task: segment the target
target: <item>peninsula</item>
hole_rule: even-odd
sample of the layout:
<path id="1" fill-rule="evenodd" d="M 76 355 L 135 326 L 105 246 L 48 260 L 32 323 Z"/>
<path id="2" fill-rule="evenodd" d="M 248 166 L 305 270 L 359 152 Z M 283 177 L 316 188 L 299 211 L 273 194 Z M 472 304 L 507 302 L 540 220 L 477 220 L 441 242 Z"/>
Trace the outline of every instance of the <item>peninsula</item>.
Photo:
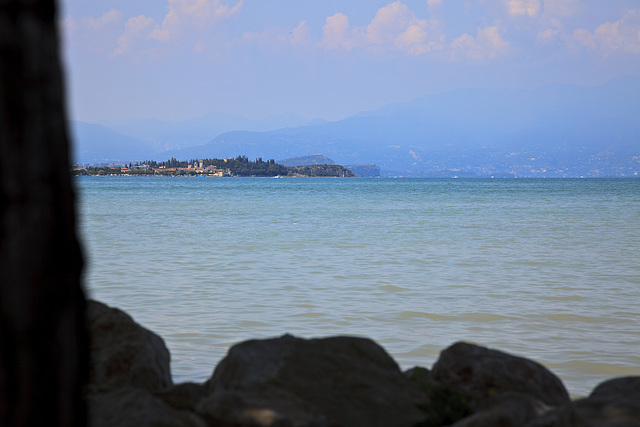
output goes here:
<path id="1" fill-rule="evenodd" d="M 345 167 L 333 164 L 328 164 L 301 166 L 283 166 L 272 159 L 265 161 L 261 158 L 251 161 L 245 156 L 239 156 L 235 158 L 213 159 L 203 159 L 184 161 L 180 161 L 173 158 L 164 162 L 148 161 L 132 163 L 124 165 L 74 167 L 71 171 L 75 175 L 108 176 L 200 176 L 223 177 L 274 177 L 278 176 L 287 177 L 355 177 L 354 173 Z"/>

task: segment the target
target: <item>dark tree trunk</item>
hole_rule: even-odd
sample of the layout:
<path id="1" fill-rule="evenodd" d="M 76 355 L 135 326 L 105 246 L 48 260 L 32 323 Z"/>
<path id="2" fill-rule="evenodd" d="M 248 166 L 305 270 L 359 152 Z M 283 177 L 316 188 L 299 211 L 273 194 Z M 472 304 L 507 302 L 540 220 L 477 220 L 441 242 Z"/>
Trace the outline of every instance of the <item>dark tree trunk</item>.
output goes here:
<path id="1" fill-rule="evenodd" d="M 0 0 L 0 426 L 74 426 L 86 424 L 86 411 L 82 402 L 82 387 L 87 377 L 88 348 L 84 322 L 84 296 L 80 282 L 82 258 L 75 230 L 75 214 L 73 190 L 69 170 L 69 154 L 62 75 L 58 54 L 56 7 L 54 0 Z"/>

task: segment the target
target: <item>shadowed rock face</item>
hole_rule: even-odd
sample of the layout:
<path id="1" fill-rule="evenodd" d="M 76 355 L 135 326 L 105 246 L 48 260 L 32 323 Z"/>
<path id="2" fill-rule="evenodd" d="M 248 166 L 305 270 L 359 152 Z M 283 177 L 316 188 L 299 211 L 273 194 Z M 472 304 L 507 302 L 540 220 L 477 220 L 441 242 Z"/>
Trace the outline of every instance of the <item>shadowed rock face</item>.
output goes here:
<path id="1" fill-rule="evenodd" d="M 425 418 L 425 413 L 417 407 L 425 401 L 426 396 L 418 386 L 401 373 L 397 364 L 379 345 L 369 339 L 350 337 L 336 337 L 308 340 L 286 335 L 279 338 L 248 341 L 234 346 L 219 365 L 206 385 L 207 396 L 196 409 L 209 422 L 228 425 L 356 426 L 412 426 Z"/>
<path id="2" fill-rule="evenodd" d="M 64 92 L 58 54 L 58 44 L 55 1 L 51 0 L 2 0 L 0 4 L 0 355 L 0 426 L 50 425 L 85 425 L 86 413 L 81 398 L 83 385 L 87 376 L 88 349 L 84 324 L 84 297 L 80 282 L 82 258 L 75 232 L 74 199 L 69 171 L 68 141 L 64 105 Z"/>
<path id="3" fill-rule="evenodd" d="M 91 395 L 87 398 L 90 411 L 90 427 L 144 427 L 148 426 L 159 427 L 207 427 L 205 421 L 192 412 L 177 409 L 167 404 L 164 400 L 145 390 L 137 388 L 128 387 L 117 390 Z"/>
<path id="4" fill-rule="evenodd" d="M 569 401 L 568 394 L 559 378 L 539 364 L 527 359 L 473 344 L 458 342 L 442 351 L 438 360 L 431 371 L 421 368 L 414 368 L 406 373 L 426 390 L 429 398 L 423 406 L 430 416 L 420 425 L 424 427 L 433 427 L 447 425 L 458 427 L 485 426 L 522 426 L 551 411 L 559 405 Z"/>
<path id="5" fill-rule="evenodd" d="M 627 400 L 619 401 L 608 399 L 583 399 L 571 404 L 566 405 L 559 410 L 553 423 L 546 424 L 546 426 L 561 427 L 569 426 L 572 427 L 631 427 L 640 426 L 640 402 Z M 532 426 L 540 426 L 540 424 L 532 424 Z"/>
<path id="6" fill-rule="evenodd" d="M 526 394 L 537 399 L 544 404 L 550 406 L 556 406 L 561 405 L 569 401 L 569 395 L 560 379 L 540 364 L 530 360 L 480 346 L 467 343 L 459 342 L 442 351 L 439 359 L 433 367 L 432 376 L 433 380 L 473 400 L 473 406 L 478 409 L 488 404 L 496 397 L 507 392 Z"/>
<path id="7" fill-rule="evenodd" d="M 169 351 L 160 337 L 136 323 L 129 315 L 120 310 L 95 301 L 87 301 L 87 323 L 91 341 L 91 356 L 90 361 L 91 381 L 86 391 L 91 427 L 143 426 L 190 427 L 206 427 L 205 423 L 194 411 L 195 406 L 202 396 L 204 387 L 194 384 L 184 384 L 173 388 L 170 370 L 170 358 Z"/>
<path id="8" fill-rule="evenodd" d="M 598 385 L 587 398 L 568 403 L 538 419 L 532 421 L 526 427 L 623 427 L 640 426 L 640 377 L 622 377 L 606 381 Z"/>
<path id="9" fill-rule="evenodd" d="M 87 322 L 91 335 L 91 378 L 90 391 L 95 392 L 105 392 L 127 387 L 141 388 L 153 392 L 164 390 L 172 386 L 169 351 L 160 337 L 136 323 L 128 314 L 116 308 L 112 308 L 95 301 L 87 301 Z"/>
<path id="10" fill-rule="evenodd" d="M 430 375 L 425 381 L 434 389 L 443 389 L 451 396 L 455 396 L 468 413 L 457 419 L 448 419 L 446 425 L 451 424 L 457 427 L 488 426 L 522 426 L 542 416 L 563 404 L 569 402 L 569 396 L 560 379 L 540 364 L 527 359 L 473 344 L 459 342 L 443 350 Z M 431 411 L 437 415 L 441 410 L 430 405 Z"/>
<path id="11" fill-rule="evenodd" d="M 640 377 L 629 376 L 611 379 L 599 384 L 592 392 L 589 397 L 591 399 L 603 399 L 616 400 L 620 401 L 625 400 L 640 402 Z"/>
<path id="12" fill-rule="evenodd" d="M 186 383 L 173 386 L 169 374 L 169 355 L 162 339 L 134 322 L 132 318 L 120 310 L 90 300 L 88 304 L 88 322 L 92 339 L 92 381 L 86 394 L 92 427 L 144 426 L 189 427 L 322 427 L 395 426 L 436 427 L 443 426 L 466 427 L 500 426 L 504 427 L 627 426 L 640 425 L 640 377 L 616 378 L 599 385 L 588 399 L 570 402 L 561 381 L 545 368 L 530 360 L 472 344 L 457 343 L 444 350 L 432 370 L 417 367 L 403 373 L 384 349 L 370 339 L 340 336 L 318 339 L 302 339 L 287 335 L 277 338 L 247 341 L 233 346 L 205 384 Z"/>

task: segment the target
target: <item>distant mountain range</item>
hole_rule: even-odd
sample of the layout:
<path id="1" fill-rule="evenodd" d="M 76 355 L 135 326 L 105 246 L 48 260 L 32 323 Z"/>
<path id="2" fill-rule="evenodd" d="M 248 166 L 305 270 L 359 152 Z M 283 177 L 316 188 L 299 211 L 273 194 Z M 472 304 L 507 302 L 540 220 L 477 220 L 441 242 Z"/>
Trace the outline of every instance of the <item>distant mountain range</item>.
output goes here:
<path id="1" fill-rule="evenodd" d="M 171 122 L 154 119 L 134 119 L 115 121 L 106 121 L 99 124 L 91 124 L 79 121 L 71 121 L 70 126 L 75 143 L 74 162 L 81 163 L 94 163 L 125 162 L 147 160 L 169 150 L 177 150 L 205 144 L 217 135 L 230 131 L 239 129 L 255 131 L 268 131 L 291 126 L 300 126 L 309 122 L 308 120 L 291 114 L 267 118 L 259 121 L 253 121 L 240 117 L 216 113 L 212 113 L 201 117 L 181 122 Z"/>
<path id="2" fill-rule="evenodd" d="M 81 163 L 149 159 L 153 160 L 237 157 L 284 159 L 321 154 L 342 165 L 377 164 L 382 176 L 542 176 L 552 177 L 573 176 L 633 176 L 640 173 L 640 78 L 621 77 L 600 86 L 588 87 L 555 84 L 531 90 L 493 89 L 462 89 L 391 105 L 334 122 L 315 122 L 304 124 L 306 120 L 293 116 L 282 117 L 260 122 L 252 122 L 228 116 L 214 115 L 191 121 L 172 124 L 153 120 L 90 125 L 74 121 L 77 148 L 75 160 Z"/>
<path id="3" fill-rule="evenodd" d="M 77 121 L 70 121 L 70 129 L 74 142 L 72 151 L 74 162 L 79 163 L 92 163 L 96 164 L 105 163 L 121 163 L 128 162 L 132 160 L 144 160 L 158 151 L 150 144 L 142 140 L 129 135 L 122 134 L 102 125 L 88 123 Z"/>

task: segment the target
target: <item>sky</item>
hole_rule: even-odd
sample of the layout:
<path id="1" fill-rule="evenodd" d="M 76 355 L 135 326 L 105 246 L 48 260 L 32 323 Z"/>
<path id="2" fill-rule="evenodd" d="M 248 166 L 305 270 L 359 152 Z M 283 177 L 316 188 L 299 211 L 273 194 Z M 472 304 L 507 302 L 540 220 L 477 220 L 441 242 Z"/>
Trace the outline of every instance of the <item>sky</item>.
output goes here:
<path id="1" fill-rule="evenodd" d="M 553 83 L 567 83 L 593 87 L 624 74 L 640 77 L 640 0 L 192 0 L 60 0 L 59 17 L 70 118 L 95 123 L 112 120 L 155 118 L 178 122 L 216 112 L 258 119 L 290 113 L 309 119 L 337 120 L 359 112 L 377 109 L 387 104 L 461 88 L 514 88 L 531 89 Z"/>

